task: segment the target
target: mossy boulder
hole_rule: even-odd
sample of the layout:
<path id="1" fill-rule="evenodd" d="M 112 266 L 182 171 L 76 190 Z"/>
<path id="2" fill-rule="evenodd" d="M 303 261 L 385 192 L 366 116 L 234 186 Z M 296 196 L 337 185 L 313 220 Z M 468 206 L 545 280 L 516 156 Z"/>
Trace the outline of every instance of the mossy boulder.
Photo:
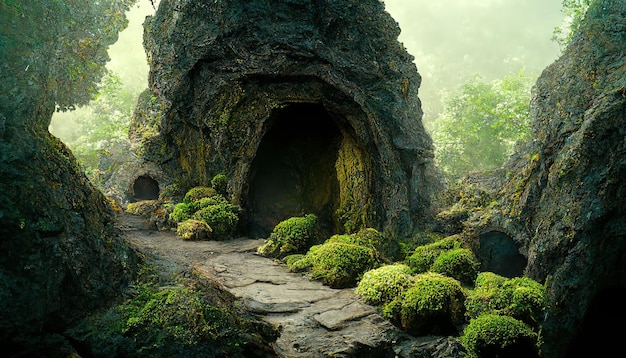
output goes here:
<path id="1" fill-rule="evenodd" d="M 510 316 L 525 322 L 529 326 L 537 328 L 544 318 L 545 311 L 547 307 L 547 300 L 545 287 L 536 281 L 526 277 L 518 277 L 509 279 L 490 272 L 483 272 L 478 275 L 474 290 L 470 291 L 465 304 L 467 308 L 467 313 L 470 318 L 475 318 L 483 314 L 496 314 Z"/>
<path id="2" fill-rule="evenodd" d="M 227 203 L 221 203 L 207 206 L 200 209 L 193 214 L 192 219 L 203 221 L 209 226 L 210 226 L 216 238 L 229 238 L 233 236 L 239 219 L 238 215 L 239 209 L 238 207 Z"/>
<path id="3" fill-rule="evenodd" d="M 298 253 L 303 254 L 316 242 L 318 234 L 318 219 L 316 215 L 312 214 L 308 214 L 301 217 L 293 217 L 283 221 L 276 225 L 267 241 L 260 247 L 258 248 L 257 253 L 263 256 L 272 257 L 282 257 Z"/>
<path id="4" fill-rule="evenodd" d="M 434 273 L 426 273 L 415 276 L 415 283 L 403 293 L 399 305 L 399 315 L 401 325 L 404 330 L 414 335 L 425 335 L 429 334 L 442 335 L 453 335 L 457 333 L 456 326 L 463 323 L 465 311 L 465 294 L 459 282 L 452 278 Z"/>
<path id="5" fill-rule="evenodd" d="M 478 274 L 479 263 L 470 249 L 462 248 L 457 248 L 440 253 L 434 261 L 430 269 L 433 272 L 439 273 L 459 280 L 462 284 L 469 285 L 473 284 Z"/>
<path id="6" fill-rule="evenodd" d="M 414 273 L 423 273 L 428 271 L 434 263 L 437 257 L 444 251 L 461 248 L 461 244 L 457 236 L 451 236 L 432 243 L 416 247 L 412 254 L 405 259 L 405 264 L 411 267 Z"/>
<path id="7" fill-rule="evenodd" d="M 230 238 L 234 235 L 239 221 L 239 214 L 240 210 L 239 206 L 230 204 L 229 201 L 219 194 L 213 188 L 205 187 L 194 187 L 187 192 L 182 202 L 175 205 L 172 211 L 169 215 L 170 220 L 180 223 L 190 219 L 203 222 L 209 226 L 212 233 L 211 237 L 218 239 Z"/>
<path id="8" fill-rule="evenodd" d="M 292 261 L 291 266 L 298 271 L 310 270 L 313 279 L 321 280 L 324 284 L 334 288 L 339 288 L 354 287 L 364 273 L 379 266 L 384 263 L 382 257 L 378 251 L 372 247 L 353 243 L 329 239 L 325 243 L 312 246 L 308 252 L 301 259 Z"/>
<path id="9" fill-rule="evenodd" d="M 485 314 L 471 320 L 469 324 L 464 330 L 460 338 L 462 344 L 468 354 L 468 358 L 491 357 L 507 357 L 534 358 L 539 357 L 538 350 L 538 335 L 529 327 L 523 322 L 511 317 L 492 314 Z"/>
<path id="10" fill-rule="evenodd" d="M 363 298 L 365 303 L 373 305 L 382 309 L 395 299 L 403 294 L 405 290 L 412 286 L 414 282 L 410 266 L 398 263 L 385 265 L 366 272 L 363 276 L 355 290 L 356 294 Z"/>
<path id="11" fill-rule="evenodd" d="M 183 199 L 183 203 L 192 203 L 198 201 L 203 198 L 209 198 L 214 196 L 218 194 L 218 193 L 214 188 L 210 187 L 200 186 L 196 186 L 198 187 L 194 187 L 187 191 Z"/>
<path id="12" fill-rule="evenodd" d="M 205 240 L 211 237 L 212 229 L 206 222 L 192 219 L 188 219 L 177 225 L 176 234 L 184 240 Z"/>
<path id="13" fill-rule="evenodd" d="M 340 234 L 334 235 L 326 242 L 337 242 L 353 244 L 369 247 L 379 252 L 385 260 L 390 262 L 397 257 L 400 251 L 400 247 L 398 241 L 389 238 L 379 231 L 373 228 L 363 228 L 352 234 Z"/>

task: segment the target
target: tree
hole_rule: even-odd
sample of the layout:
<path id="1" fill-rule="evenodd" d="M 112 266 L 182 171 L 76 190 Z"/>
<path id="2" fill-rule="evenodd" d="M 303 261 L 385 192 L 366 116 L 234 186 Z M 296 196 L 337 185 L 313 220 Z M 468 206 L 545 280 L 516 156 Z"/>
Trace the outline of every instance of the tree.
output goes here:
<path id="1" fill-rule="evenodd" d="M 480 77 L 476 76 L 466 83 L 460 86 L 457 92 L 444 94 L 444 109 L 435 121 L 432 135 L 437 159 L 443 172 L 453 177 L 457 177 L 471 170 L 483 171 L 501 166 L 512 153 L 517 142 L 528 138 L 530 130 L 529 107 L 532 78 L 522 72 L 488 83 L 483 82 Z"/>
<path id="2" fill-rule="evenodd" d="M 592 0 L 563 0 L 562 5 L 563 7 L 562 12 L 566 15 L 561 25 L 554 28 L 552 40 L 558 43 L 563 50 L 566 47 L 580 28 L 581 23 Z"/>

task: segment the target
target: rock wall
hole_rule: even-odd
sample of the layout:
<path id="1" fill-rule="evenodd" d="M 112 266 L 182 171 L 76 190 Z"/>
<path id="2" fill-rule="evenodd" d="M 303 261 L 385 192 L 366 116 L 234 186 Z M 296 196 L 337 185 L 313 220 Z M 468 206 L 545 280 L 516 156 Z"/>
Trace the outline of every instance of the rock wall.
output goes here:
<path id="1" fill-rule="evenodd" d="M 602 356 L 604 344 L 624 333 L 623 328 L 614 329 L 610 323 L 626 319 L 626 310 L 611 297 L 626 290 L 626 181 L 626 65 L 624 54 L 626 47 L 626 5 L 623 1 L 599 0 L 593 3 L 578 34 L 560 58 L 543 72 L 536 85 L 531 106 L 533 122 L 533 141 L 509 162 L 501 192 L 497 194 L 498 208 L 482 218 L 482 228 L 494 227 L 510 235 L 520 245 L 520 250 L 529 260 L 524 274 L 547 284 L 549 296 L 549 308 L 543 327 L 545 345 L 543 357 L 580 356 L 583 352 L 593 356 Z"/>
<path id="2" fill-rule="evenodd" d="M 421 79 L 410 56 L 396 39 L 400 30 L 379 0 L 314 1 L 298 0 L 280 1 L 187 1 L 163 0 L 155 16 L 146 22 L 144 40 L 150 63 L 150 91 L 142 96 L 131 130 L 131 138 L 144 159 L 157 163 L 183 189 L 206 184 L 219 172 L 228 175 L 231 200 L 245 207 L 249 225 L 257 223 L 261 234 L 280 221 L 303 212 L 315 212 L 333 232 L 352 231 L 370 225 L 397 237 L 409 235 L 432 215 L 431 195 L 437 181 L 434 177 L 432 143 L 421 122 L 422 113 L 418 96 Z M 268 167 L 258 155 L 272 138 L 277 148 L 269 149 L 276 165 Z M 295 138 L 292 143 L 309 143 L 296 147 L 284 144 Z M 262 183 L 279 181 L 280 185 L 266 186 Z"/>

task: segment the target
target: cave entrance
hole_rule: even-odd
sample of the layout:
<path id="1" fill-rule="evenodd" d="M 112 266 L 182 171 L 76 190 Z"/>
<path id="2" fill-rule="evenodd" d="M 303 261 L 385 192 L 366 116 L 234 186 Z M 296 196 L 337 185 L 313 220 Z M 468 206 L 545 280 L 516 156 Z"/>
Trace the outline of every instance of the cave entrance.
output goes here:
<path id="1" fill-rule="evenodd" d="M 134 180 L 133 187 L 133 197 L 137 200 L 155 200 L 159 198 L 160 191 L 158 182 L 149 176 L 143 175 Z"/>
<path id="2" fill-rule="evenodd" d="M 248 199 L 248 216 L 250 235 L 254 237 L 267 237 L 277 223 L 291 217 L 312 213 L 318 216 L 321 235 L 327 235 L 337 231 L 334 216 L 337 209 L 339 197 L 339 185 L 335 166 L 342 135 L 337 123 L 322 105 L 311 103 L 292 103 L 274 110 L 266 123 L 268 129 L 259 146 L 250 171 Z"/>
<path id="3" fill-rule="evenodd" d="M 479 241 L 480 247 L 476 250 L 476 254 L 481 264 L 481 271 L 489 271 L 508 278 L 518 277 L 522 276 L 527 265 L 527 258 L 521 254 L 517 245 L 510 236 L 500 231 L 488 231 L 479 235 Z"/>

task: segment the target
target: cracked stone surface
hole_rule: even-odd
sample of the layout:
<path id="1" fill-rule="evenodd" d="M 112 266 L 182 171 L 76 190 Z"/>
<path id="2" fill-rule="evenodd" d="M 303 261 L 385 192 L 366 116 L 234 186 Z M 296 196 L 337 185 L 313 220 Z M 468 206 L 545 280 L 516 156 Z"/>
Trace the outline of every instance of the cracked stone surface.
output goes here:
<path id="1" fill-rule="evenodd" d="M 224 288 L 239 298 L 252 313 L 281 328 L 281 334 L 273 346 L 278 357 L 347 357 L 360 356 L 395 357 L 394 341 L 401 333 L 388 321 L 382 318 L 374 308 L 361 302 L 351 289 L 332 289 L 299 273 L 292 273 L 278 262 L 255 254 L 256 250 L 264 241 L 244 238 L 227 241 L 183 241 L 173 232 L 150 230 L 142 224 L 141 218 L 125 215 L 127 239 L 141 251 L 157 258 L 163 270 L 192 270 L 220 282 Z"/>

